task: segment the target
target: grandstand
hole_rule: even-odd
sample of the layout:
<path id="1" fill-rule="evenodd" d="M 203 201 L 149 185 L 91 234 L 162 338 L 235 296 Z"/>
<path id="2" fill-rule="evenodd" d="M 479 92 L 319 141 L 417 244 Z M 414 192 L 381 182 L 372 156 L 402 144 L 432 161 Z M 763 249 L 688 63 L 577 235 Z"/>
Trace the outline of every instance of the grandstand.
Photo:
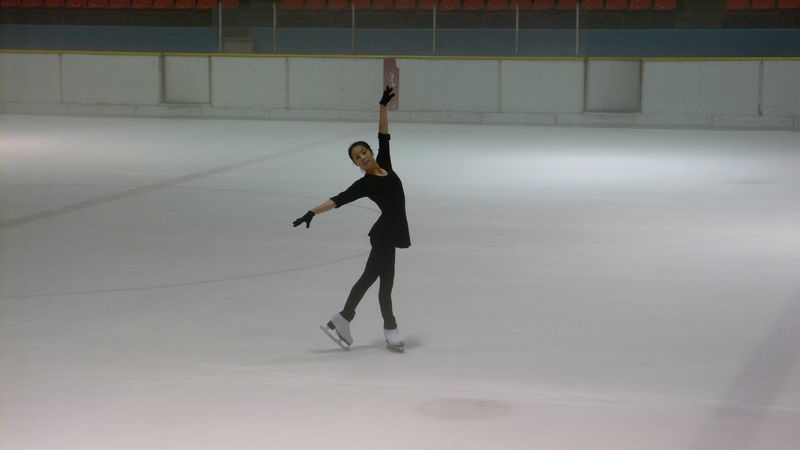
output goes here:
<path id="1" fill-rule="evenodd" d="M 350 27 L 354 15 L 363 27 L 427 27 L 435 10 L 442 26 L 505 28 L 515 26 L 514 18 L 519 17 L 522 27 L 545 28 L 573 28 L 578 8 L 585 28 L 689 28 L 699 20 L 703 28 L 737 27 L 742 28 L 775 27 L 800 28 L 800 0 L 607 0 L 286 0 L 274 1 L 240 0 L 165 0 L 1 0 L 0 5 L 0 24 L 166 26 L 213 26 L 218 6 L 223 8 L 227 20 L 243 26 L 269 26 L 276 22 L 285 27 Z"/>

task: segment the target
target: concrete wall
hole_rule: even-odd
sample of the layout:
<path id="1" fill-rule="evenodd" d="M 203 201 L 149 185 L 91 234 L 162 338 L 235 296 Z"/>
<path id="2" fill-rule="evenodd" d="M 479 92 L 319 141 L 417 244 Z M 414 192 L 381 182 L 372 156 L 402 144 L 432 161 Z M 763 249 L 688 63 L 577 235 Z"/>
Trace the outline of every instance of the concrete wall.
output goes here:
<path id="1" fill-rule="evenodd" d="M 397 60 L 400 76 L 399 110 L 391 113 L 393 121 L 554 125 L 662 126 L 800 129 L 800 60 L 621 60 L 572 58 L 550 59 L 483 59 L 409 58 Z M 374 120 L 383 78 L 383 58 L 288 57 L 201 55 L 30 53 L 0 53 L 0 99 L 4 113 L 112 115 L 182 117 L 222 117 L 317 120 Z"/>

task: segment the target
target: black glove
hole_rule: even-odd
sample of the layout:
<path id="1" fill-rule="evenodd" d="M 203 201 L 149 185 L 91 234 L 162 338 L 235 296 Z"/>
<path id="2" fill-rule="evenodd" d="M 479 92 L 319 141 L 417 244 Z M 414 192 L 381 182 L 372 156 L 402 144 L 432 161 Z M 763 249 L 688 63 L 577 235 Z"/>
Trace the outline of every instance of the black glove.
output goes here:
<path id="1" fill-rule="evenodd" d="M 296 227 L 305 222 L 307 228 L 310 228 L 310 224 L 312 219 L 315 215 L 315 213 L 311 211 L 308 211 L 305 215 L 300 218 L 296 219 L 293 223 L 293 226 Z"/>
<path id="2" fill-rule="evenodd" d="M 387 86 L 386 86 L 379 104 L 386 106 L 396 94 L 393 93 L 393 87 Z"/>

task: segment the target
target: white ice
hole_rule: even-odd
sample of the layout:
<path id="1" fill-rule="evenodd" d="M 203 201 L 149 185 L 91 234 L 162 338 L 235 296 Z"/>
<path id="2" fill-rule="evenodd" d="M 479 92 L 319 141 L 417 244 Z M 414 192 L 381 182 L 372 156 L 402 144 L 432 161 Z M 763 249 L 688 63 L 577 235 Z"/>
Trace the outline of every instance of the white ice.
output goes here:
<path id="1" fill-rule="evenodd" d="M 316 328 L 340 308 L 363 267 L 369 247 L 367 231 L 377 216 L 376 206 L 366 199 L 314 218 L 310 229 L 291 227 L 291 222 L 362 175 L 346 158 L 346 145 L 361 138 L 376 142 L 377 123 L 353 123 L 78 118 L 5 115 L 0 121 L 2 351 L 0 445 L 4 450 L 131 449 L 689 449 L 693 450 L 798 449 L 800 426 L 800 134 L 787 132 L 559 128 L 390 124 L 394 167 L 404 182 L 413 245 L 398 254 L 393 304 L 408 349 L 402 355 L 385 350 L 375 285 L 366 296 L 353 323 L 354 347 L 344 352 Z"/>

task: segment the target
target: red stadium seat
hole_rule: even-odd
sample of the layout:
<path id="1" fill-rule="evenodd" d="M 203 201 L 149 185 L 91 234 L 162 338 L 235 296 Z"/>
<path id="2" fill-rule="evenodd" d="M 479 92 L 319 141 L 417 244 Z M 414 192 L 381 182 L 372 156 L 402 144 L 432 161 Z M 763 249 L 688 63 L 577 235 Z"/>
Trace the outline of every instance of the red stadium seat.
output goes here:
<path id="1" fill-rule="evenodd" d="M 532 9 L 539 10 L 553 9 L 555 6 L 555 0 L 533 0 Z"/>
<path id="2" fill-rule="evenodd" d="M 800 9 L 800 0 L 779 0 L 777 6 L 780 9 Z"/>
<path id="3" fill-rule="evenodd" d="M 370 0 L 352 0 L 352 4 L 355 8 L 357 10 L 369 9 L 370 7 Z"/>
<path id="4" fill-rule="evenodd" d="M 174 8 L 174 1 L 172 0 L 154 0 L 153 3 L 153 8 L 156 9 L 170 9 Z"/>
<path id="5" fill-rule="evenodd" d="M 532 0 L 511 0 L 510 3 L 510 8 L 513 9 L 519 8 L 519 10 L 528 10 L 532 8 Z"/>
<path id="6" fill-rule="evenodd" d="M 774 9 L 776 5 L 776 0 L 752 0 L 751 9 L 756 10 L 761 10 Z"/>
<path id="7" fill-rule="evenodd" d="M 21 6 L 24 8 L 40 8 L 44 6 L 44 0 L 23 0 Z"/>
<path id="8" fill-rule="evenodd" d="M 48 8 L 63 8 L 65 3 L 65 0 L 45 0 L 44 5 Z"/>
<path id="9" fill-rule="evenodd" d="M 509 2 L 509 0 L 488 0 L 486 8 L 490 11 L 498 11 L 507 10 L 513 7 Z"/>
<path id="10" fill-rule="evenodd" d="M 65 4 L 65 8 L 85 8 L 87 4 L 87 0 L 66 0 Z"/>
<path id="11" fill-rule="evenodd" d="M 675 10 L 677 7 L 677 0 L 655 0 L 654 5 L 654 9 L 659 10 Z"/>
<path id="12" fill-rule="evenodd" d="M 373 0 L 370 5 L 370 9 L 373 10 L 387 10 L 392 9 L 393 5 L 393 0 Z"/>
<path id="13" fill-rule="evenodd" d="M 302 9 L 304 5 L 304 0 L 283 0 L 281 4 L 281 8 L 284 9 Z"/>
<path id="14" fill-rule="evenodd" d="M 147 9 L 152 7 L 152 0 L 131 0 L 131 4 L 130 7 L 136 9 Z"/>
<path id="15" fill-rule="evenodd" d="M 0 6 L 4 7 L 5 8 L 13 8 L 20 7 L 21 5 L 21 0 L 1 0 L 0 2 Z"/>
<path id="16" fill-rule="evenodd" d="M 631 0 L 630 2 L 629 9 L 634 10 L 643 10 L 652 9 L 653 5 L 652 4 L 652 0 Z"/>
<path id="17" fill-rule="evenodd" d="M 309 10 L 322 10 L 326 8 L 327 4 L 327 0 L 306 0 L 304 7 Z"/>
<path id="18" fill-rule="evenodd" d="M 584 0 L 582 3 L 584 9 L 589 10 L 599 10 L 604 8 L 604 0 Z"/>
<path id="19" fill-rule="evenodd" d="M 744 10 L 749 9 L 750 5 L 750 0 L 727 0 L 725 6 L 726 10 Z"/>
<path id="20" fill-rule="evenodd" d="M 573 10 L 575 9 L 577 4 L 577 0 L 558 0 L 557 9 L 564 9 Z"/>
<path id="21" fill-rule="evenodd" d="M 394 8 L 398 10 L 409 10 L 416 9 L 416 0 L 396 0 L 394 4 Z"/>
<path id="22" fill-rule="evenodd" d="M 461 4 L 461 0 L 442 0 L 439 6 L 439 10 L 446 11 L 460 10 L 462 6 Z"/>
<path id="23" fill-rule="evenodd" d="M 423 10 L 432 10 L 435 5 L 438 9 L 438 4 L 439 0 L 419 0 L 417 7 L 418 9 Z"/>
<path id="24" fill-rule="evenodd" d="M 463 9 L 466 11 L 481 11 L 486 9 L 486 5 L 484 0 L 464 0 L 463 5 Z"/>
<path id="25" fill-rule="evenodd" d="M 606 4 L 605 9 L 614 10 L 621 10 L 628 9 L 628 0 L 607 0 Z"/>
<path id="26" fill-rule="evenodd" d="M 347 0 L 328 0 L 327 7 L 327 9 L 334 10 L 340 10 L 349 9 L 349 1 Z"/>
<path id="27" fill-rule="evenodd" d="M 197 9 L 212 9 L 217 7 L 217 0 L 197 0 L 195 7 Z M 239 0 L 219 0 L 223 8 L 231 8 L 239 6 Z"/>
<path id="28" fill-rule="evenodd" d="M 195 0 L 176 0 L 175 3 L 175 8 L 178 9 L 194 9 L 195 7 Z"/>
<path id="29" fill-rule="evenodd" d="M 88 8 L 96 9 L 100 9 L 109 8 L 110 6 L 109 0 L 88 0 L 88 5 L 87 3 Z"/>

